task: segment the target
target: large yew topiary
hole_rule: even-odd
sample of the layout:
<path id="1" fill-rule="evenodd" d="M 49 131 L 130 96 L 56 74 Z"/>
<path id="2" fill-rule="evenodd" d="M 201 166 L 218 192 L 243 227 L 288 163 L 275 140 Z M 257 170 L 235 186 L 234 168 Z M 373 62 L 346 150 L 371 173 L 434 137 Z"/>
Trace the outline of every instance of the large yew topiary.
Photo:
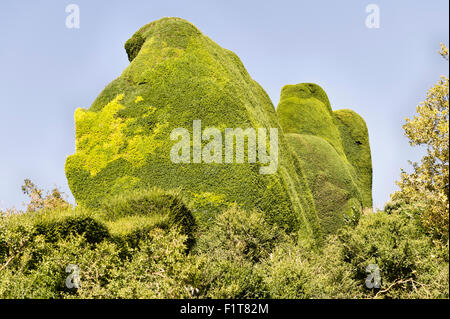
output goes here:
<path id="1" fill-rule="evenodd" d="M 264 212 L 269 222 L 275 223 L 288 230 L 300 230 L 305 234 L 320 236 L 319 222 L 310 190 L 304 173 L 297 158 L 290 152 L 283 132 L 279 129 L 279 160 L 277 173 L 265 175 L 259 173 L 262 163 L 207 164 L 203 163 L 175 164 L 170 159 L 170 150 L 174 143 L 169 136 L 174 128 L 187 128 L 192 137 L 192 125 L 194 120 L 201 120 L 203 129 L 207 127 L 218 127 L 223 133 L 226 128 L 280 128 L 273 104 L 264 90 L 251 78 L 240 60 L 234 53 L 219 46 L 187 21 L 177 18 L 164 18 L 141 27 L 125 44 L 130 63 L 123 73 L 103 90 L 88 110 L 78 108 L 75 113 L 76 135 L 76 153 L 66 160 L 66 173 L 69 184 L 76 201 L 82 205 L 95 208 L 110 197 L 127 192 L 158 187 L 166 190 L 180 188 L 190 207 L 200 222 L 209 220 L 220 210 L 234 203 L 243 208 L 255 208 Z"/>

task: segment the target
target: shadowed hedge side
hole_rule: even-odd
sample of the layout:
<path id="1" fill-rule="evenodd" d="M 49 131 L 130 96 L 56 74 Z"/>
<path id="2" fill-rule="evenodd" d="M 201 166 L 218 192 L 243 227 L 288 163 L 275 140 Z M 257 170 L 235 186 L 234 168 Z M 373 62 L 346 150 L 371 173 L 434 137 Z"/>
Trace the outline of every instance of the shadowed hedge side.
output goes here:
<path id="1" fill-rule="evenodd" d="M 372 207 L 372 169 L 371 152 L 368 134 L 368 130 L 364 119 L 354 111 L 346 109 L 334 111 L 335 116 L 338 121 L 338 127 L 341 135 L 345 153 L 348 160 L 356 170 L 357 182 L 363 198 L 363 203 L 364 207 Z"/>
<path id="2" fill-rule="evenodd" d="M 337 152 L 326 140 L 316 136 L 299 134 L 287 134 L 287 138 L 302 164 L 305 169 L 309 184 L 313 193 L 322 227 L 326 233 L 334 233 L 344 225 L 345 218 L 351 216 L 353 207 L 360 208 L 361 196 L 356 181 L 355 169 L 346 161 Z"/>
<path id="3" fill-rule="evenodd" d="M 152 229 L 157 228 L 167 230 L 174 229 L 178 229 L 180 233 L 187 236 L 187 245 L 189 249 L 195 242 L 194 234 L 196 227 L 196 222 L 191 212 L 183 202 L 179 193 L 175 191 L 166 192 L 160 189 L 155 188 L 149 190 L 133 191 L 119 195 L 105 200 L 100 209 L 100 216 L 104 219 L 113 236 L 118 237 L 128 243 L 133 247 L 137 247 L 140 240 L 148 234 Z"/>

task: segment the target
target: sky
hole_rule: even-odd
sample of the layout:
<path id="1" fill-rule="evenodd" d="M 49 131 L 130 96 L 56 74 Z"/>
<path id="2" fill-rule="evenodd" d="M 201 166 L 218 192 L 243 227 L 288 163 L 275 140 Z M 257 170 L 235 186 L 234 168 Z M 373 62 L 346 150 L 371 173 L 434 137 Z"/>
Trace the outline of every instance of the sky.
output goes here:
<path id="1" fill-rule="evenodd" d="M 47 190 L 58 186 L 73 201 L 64 172 L 65 158 L 75 152 L 74 112 L 77 107 L 88 108 L 104 87 L 121 73 L 129 63 L 123 45 L 132 34 L 145 24 L 163 17 L 181 17 L 191 22 L 219 45 L 235 52 L 241 59 L 250 74 L 267 92 L 276 107 L 281 89 L 286 84 L 313 82 L 322 86 L 327 93 L 333 109 L 350 108 L 360 114 L 367 123 L 372 154 L 374 207 L 382 208 L 392 192 L 396 190 L 395 181 L 399 179 L 400 169 L 409 167 L 408 160 L 419 161 L 424 149 L 411 147 L 403 133 L 402 126 L 406 117 L 414 115 L 417 104 L 425 98 L 427 90 L 435 84 L 441 75 L 448 75 L 448 64 L 437 53 L 440 41 L 448 45 L 449 35 L 449 0 L 419 1 L 415 0 L 375 1 L 348 0 L 288 1 L 247 0 L 161 1 L 83 1 L 79 0 L 63 1 L 2 1 L 0 5 L 0 209 L 13 207 L 22 208 L 26 198 L 20 191 L 26 177 Z M 66 27 L 66 7 L 70 4 L 77 4 L 80 10 L 80 25 L 79 29 Z M 375 3 L 379 9 L 379 28 L 367 28 L 366 23 L 366 6 Z"/>

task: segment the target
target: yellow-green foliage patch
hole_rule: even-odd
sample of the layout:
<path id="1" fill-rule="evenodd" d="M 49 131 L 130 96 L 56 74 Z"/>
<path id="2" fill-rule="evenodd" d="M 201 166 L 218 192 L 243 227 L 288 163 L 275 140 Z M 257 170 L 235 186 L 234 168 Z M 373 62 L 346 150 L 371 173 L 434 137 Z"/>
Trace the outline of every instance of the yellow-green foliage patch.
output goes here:
<path id="1" fill-rule="evenodd" d="M 119 103 L 125 95 L 120 94 L 98 112 L 94 112 L 81 109 L 77 109 L 75 113 L 76 133 L 76 146 L 79 151 L 75 155 L 84 164 L 83 168 L 90 172 L 91 176 L 96 174 L 106 167 L 108 163 L 121 158 L 125 159 L 133 165 L 138 167 L 144 164 L 145 156 L 154 152 L 162 142 L 156 141 L 156 136 L 168 125 L 157 123 L 150 133 L 145 131 L 143 127 L 137 124 L 138 119 L 134 118 L 121 118 L 117 116 L 118 112 L 125 107 Z M 154 112 L 155 108 L 150 107 L 143 117 L 147 117 Z M 138 102 L 141 100 L 137 97 Z"/>

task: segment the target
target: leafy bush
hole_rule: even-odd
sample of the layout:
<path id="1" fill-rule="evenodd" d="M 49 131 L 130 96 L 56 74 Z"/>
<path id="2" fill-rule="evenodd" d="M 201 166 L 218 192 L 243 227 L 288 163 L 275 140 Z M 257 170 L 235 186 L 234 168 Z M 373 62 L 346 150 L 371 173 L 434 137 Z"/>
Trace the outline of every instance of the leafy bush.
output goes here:
<path id="1" fill-rule="evenodd" d="M 189 249 L 194 243 L 194 234 L 196 227 L 196 222 L 190 210 L 184 203 L 178 191 L 164 191 L 154 187 L 153 189 L 128 192 L 114 197 L 103 202 L 101 209 L 102 218 L 108 221 L 109 228 L 113 230 L 114 234 L 125 237 L 127 241 L 136 243 L 142 236 L 150 230 L 156 227 L 163 229 L 179 229 L 181 233 L 187 235 L 188 245 Z"/>
<path id="2" fill-rule="evenodd" d="M 301 299 L 310 297 L 307 286 L 311 277 L 309 267 L 310 265 L 302 248 L 291 243 L 277 247 L 267 262 L 261 267 L 260 271 L 263 275 L 264 280 L 267 286 L 269 296 L 272 298 L 295 299 Z"/>
<path id="3" fill-rule="evenodd" d="M 186 255 L 186 237 L 173 230 L 168 232 L 156 228 L 141 243 L 139 249 L 135 250 L 131 259 L 123 259 L 120 255 L 120 248 L 113 242 L 105 240 L 93 246 L 81 235 L 70 236 L 55 243 L 48 242 L 41 236 L 37 236 L 25 246 L 21 246 L 20 254 L 10 256 L 15 259 L 8 264 L 3 263 L 0 273 L 0 298 L 182 298 L 193 297 L 195 293 L 194 283 L 197 287 L 200 276 L 194 259 Z M 71 264 L 79 267 L 80 281 L 80 287 L 69 289 L 66 285 L 66 281 L 70 273 L 66 272 L 66 267 Z M 37 253 L 40 259 L 35 262 Z"/>
<path id="4" fill-rule="evenodd" d="M 337 254 L 338 258 L 337 267 L 345 267 L 353 280 L 358 284 L 355 289 L 349 290 L 347 296 L 352 298 L 363 296 L 367 297 L 400 298 L 448 298 L 448 288 L 449 284 L 448 271 L 448 245 L 446 252 L 442 247 L 434 245 L 429 237 L 425 235 L 414 220 L 402 214 L 387 214 L 383 212 L 379 212 L 362 217 L 356 228 L 346 227 L 335 237 L 329 243 L 323 258 L 323 263 L 327 263 L 330 258 L 334 259 Z M 381 289 L 370 290 L 365 287 L 365 280 L 367 276 L 366 268 L 370 263 L 379 266 L 381 278 Z M 330 276 L 334 274 L 337 270 L 331 269 Z M 333 282 L 340 287 L 340 282 Z"/>
<path id="5" fill-rule="evenodd" d="M 104 224 L 89 216 L 70 216 L 63 219 L 37 223 L 35 226 L 35 233 L 39 235 L 43 235 L 46 240 L 54 242 L 72 235 L 84 235 L 88 243 L 98 243 L 109 237 L 109 233 L 107 228 Z"/>
<path id="6" fill-rule="evenodd" d="M 50 243 L 38 235 L 31 244 L 24 248 L 22 254 L 16 258 L 14 264 L 4 269 L 0 274 L 0 298 L 74 298 L 87 291 L 91 295 L 101 295 L 105 297 L 111 296 L 105 286 L 111 278 L 113 269 L 121 264 L 115 246 L 111 243 L 104 241 L 94 246 L 90 244 L 82 236 L 71 236 L 56 243 Z M 66 267 L 71 264 L 76 265 L 80 268 L 81 286 L 78 290 L 66 288 L 66 280 L 71 273 L 66 272 Z M 40 262 L 36 263 L 33 259 L 36 251 L 39 251 Z"/>
<path id="7" fill-rule="evenodd" d="M 242 211 L 235 206 L 218 215 L 212 226 L 200 235 L 195 252 L 198 256 L 208 259 L 202 272 L 204 277 L 201 291 L 205 291 L 205 296 L 213 298 L 263 298 L 268 296 L 263 277 L 258 268 L 269 256 L 273 248 L 280 242 L 287 238 L 284 231 L 273 225 L 267 223 L 263 214 L 257 211 Z"/>
<path id="8" fill-rule="evenodd" d="M 449 298 L 449 256 L 448 245 L 437 245 L 425 234 L 417 221 L 401 211 L 401 207 L 389 214 L 381 212 L 362 215 L 356 225 L 347 226 L 334 235 L 329 236 L 321 246 L 286 235 L 282 229 L 268 223 L 262 213 L 255 211 L 245 211 L 232 207 L 216 217 L 209 228 L 200 228 L 195 248 L 188 250 L 187 234 L 180 233 L 180 227 L 166 228 L 158 225 L 168 225 L 162 215 L 123 214 L 119 212 L 111 216 L 121 216 L 114 220 L 100 221 L 106 216 L 78 208 L 74 210 L 57 210 L 0 217 L 0 298 Z M 380 268 L 381 286 L 378 290 L 365 287 L 366 266 L 374 263 Z M 65 268 L 70 264 L 77 265 L 80 271 L 80 285 L 78 289 L 65 287 L 68 274 Z M 131 236 L 140 230 L 139 239 L 126 241 L 124 236 Z M 106 227 L 108 235 L 103 232 Z"/>
<path id="9" fill-rule="evenodd" d="M 65 209 L 43 210 L 38 213 L 34 212 L 21 213 L 10 216 L 4 219 L 4 228 L 16 231 L 24 227 L 28 227 L 31 236 L 42 235 L 47 241 L 54 242 L 72 235 L 84 235 L 89 243 L 98 243 L 109 237 L 109 232 L 105 224 L 96 216 L 92 212 L 79 208 L 74 209 L 70 208 Z"/>
<path id="10" fill-rule="evenodd" d="M 421 231 L 416 222 L 400 214 L 389 215 L 383 212 L 361 216 L 360 223 L 355 227 L 345 227 L 336 235 L 328 237 L 327 242 L 321 249 L 312 251 L 294 243 L 285 243 L 276 248 L 268 261 L 260 267 L 271 298 L 448 298 L 449 277 L 448 266 L 448 247 L 437 246 Z M 368 289 L 365 284 L 368 275 L 366 269 L 371 263 L 379 267 L 381 278 L 381 287 L 377 289 Z"/>
<path id="11" fill-rule="evenodd" d="M 150 232 L 148 237 L 141 242 L 139 249 L 135 250 L 131 259 L 124 261 L 120 268 L 115 267 L 113 279 L 109 281 L 107 288 L 107 293 L 112 295 L 117 298 L 191 298 L 197 295 L 201 276 L 200 272 L 202 261 L 186 254 L 186 236 L 179 233 L 175 230 L 165 232 L 160 229 L 155 229 Z M 88 290 L 86 295 L 80 293 L 80 297 L 91 297 Z"/>
<path id="12" fill-rule="evenodd" d="M 262 275 L 259 271 L 257 266 L 241 256 L 237 256 L 225 258 L 218 256 L 213 256 L 205 265 L 203 272 L 204 281 L 202 282 L 201 291 L 204 291 L 204 297 L 218 299 L 222 298 L 233 299 L 249 299 L 268 298 L 267 289 Z"/>
<path id="13" fill-rule="evenodd" d="M 125 49 L 126 51 L 130 62 L 136 57 L 145 41 L 145 39 L 139 33 L 135 33 L 125 44 Z"/>
<path id="14" fill-rule="evenodd" d="M 49 192 L 44 196 L 43 190 L 39 188 L 29 179 L 25 179 L 22 188 L 23 193 L 29 196 L 30 201 L 27 205 L 27 212 L 35 212 L 40 210 L 57 209 L 67 209 L 71 205 L 63 198 L 65 194 L 58 189 L 59 188 L 55 188 L 50 192 Z"/>
<path id="15" fill-rule="evenodd" d="M 405 136 L 408 137 L 411 146 L 426 145 L 426 153 L 419 163 L 412 161 L 413 173 L 407 173 L 402 169 L 401 177 L 397 184 L 401 189 L 391 196 L 394 200 L 398 200 L 416 208 L 414 212 L 421 221 L 423 228 L 432 236 L 445 242 L 449 241 L 449 77 L 443 75 L 435 86 L 429 89 L 426 99 L 416 107 L 417 114 L 412 119 L 406 118 L 406 123 L 403 127 Z M 441 56 L 448 61 L 448 48 L 441 42 Z"/>
<path id="16" fill-rule="evenodd" d="M 403 206 L 404 208 L 404 203 L 398 200 L 396 201 L 390 200 L 384 204 L 384 212 L 388 214 L 395 213 L 399 212 L 399 211 Z"/>
<path id="17" fill-rule="evenodd" d="M 241 256 L 245 259 L 255 263 L 267 258 L 276 244 L 286 236 L 277 226 L 268 224 L 265 220 L 264 215 L 257 211 L 249 211 L 240 210 L 235 206 L 221 213 L 216 219 L 210 230 L 209 230 L 200 237 L 197 249 L 205 253 L 213 253 L 225 256 Z"/>

